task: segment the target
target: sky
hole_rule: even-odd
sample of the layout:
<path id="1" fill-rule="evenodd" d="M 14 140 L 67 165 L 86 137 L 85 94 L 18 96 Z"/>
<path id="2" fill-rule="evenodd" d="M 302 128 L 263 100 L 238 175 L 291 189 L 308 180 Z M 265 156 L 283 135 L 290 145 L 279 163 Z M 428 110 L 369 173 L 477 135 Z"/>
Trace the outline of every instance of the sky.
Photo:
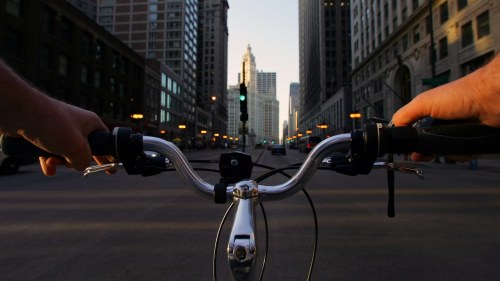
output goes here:
<path id="1" fill-rule="evenodd" d="M 289 86 L 291 82 L 299 82 L 298 19 L 298 0 L 229 0 L 228 21 L 229 36 L 228 41 L 228 85 L 234 85 L 238 83 L 237 77 L 242 63 L 242 58 L 249 43 L 256 60 L 256 68 L 265 72 L 276 72 L 277 80 L 277 98 L 280 103 L 280 129 L 284 120 L 288 119 L 288 108 Z"/>

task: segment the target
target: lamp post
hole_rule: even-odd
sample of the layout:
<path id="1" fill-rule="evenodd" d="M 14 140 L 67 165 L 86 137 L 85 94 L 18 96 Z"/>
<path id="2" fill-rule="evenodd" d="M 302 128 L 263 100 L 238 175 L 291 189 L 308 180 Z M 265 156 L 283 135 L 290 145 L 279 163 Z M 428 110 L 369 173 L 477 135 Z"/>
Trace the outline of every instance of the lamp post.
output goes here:
<path id="1" fill-rule="evenodd" d="M 322 130 L 322 138 L 324 141 L 325 137 L 325 130 L 329 127 L 327 126 L 329 125 L 324 122 L 321 123 L 316 125 L 316 127 Z"/>
<path id="2" fill-rule="evenodd" d="M 131 114 L 130 117 L 135 121 L 136 125 L 136 131 L 140 131 L 139 125 L 139 121 L 143 119 L 144 118 L 143 114 L 139 113 L 133 113 L 135 114 Z"/>
<path id="3" fill-rule="evenodd" d="M 215 142 L 215 108 L 215 104 L 217 100 L 217 97 L 214 95 L 213 94 L 210 98 L 211 109 L 212 113 L 212 122 L 211 126 L 212 136 L 211 140 L 213 140 L 215 145 Z"/>
<path id="4" fill-rule="evenodd" d="M 185 137 L 184 136 L 184 132 L 183 131 L 188 127 L 184 124 L 182 123 L 178 125 L 178 127 L 181 131 L 181 136 L 183 136 L 184 138 L 185 140 L 184 142 L 187 147 L 187 132 Z M 181 141 L 181 145 L 183 143 L 182 139 Z M 183 147 L 183 145 L 180 146 Z"/>
<path id="5" fill-rule="evenodd" d="M 356 119 L 360 119 L 362 115 L 360 114 L 362 113 L 356 112 L 352 112 L 351 114 L 350 112 L 350 117 L 352 120 L 352 126 L 353 128 L 351 129 L 355 130 L 356 128 Z"/>

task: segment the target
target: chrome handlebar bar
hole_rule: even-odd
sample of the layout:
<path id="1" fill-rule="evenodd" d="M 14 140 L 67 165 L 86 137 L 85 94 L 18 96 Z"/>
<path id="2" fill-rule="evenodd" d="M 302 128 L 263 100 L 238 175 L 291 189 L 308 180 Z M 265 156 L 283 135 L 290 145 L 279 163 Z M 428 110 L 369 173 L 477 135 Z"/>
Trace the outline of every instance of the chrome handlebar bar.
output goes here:
<path id="1" fill-rule="evenodd" d="M 302 189 L 314 174 L 324 158 L 335 152 L 349 150 L 351 143 L 351 134 L 340 134 L 327 139 L 318 144 L 309 154 L 295 175 L 287 181 L 278 185 L 258 185 L 259 200 L 280 200 L 292 196 Z M 155 137 L 143 136 L 143 147 L 144 151 L 151 151 L 159 153 L 167 158 L 184 181 L 188 183 L 197 193 L 206 197 L 213 198 L 214 194 L 214 185 L 207 182 L 196 173 L 183 153 L 175 144 Z M 226 192 L 226 197 L 232 201 L 235 185 L 228 185 Z"/>

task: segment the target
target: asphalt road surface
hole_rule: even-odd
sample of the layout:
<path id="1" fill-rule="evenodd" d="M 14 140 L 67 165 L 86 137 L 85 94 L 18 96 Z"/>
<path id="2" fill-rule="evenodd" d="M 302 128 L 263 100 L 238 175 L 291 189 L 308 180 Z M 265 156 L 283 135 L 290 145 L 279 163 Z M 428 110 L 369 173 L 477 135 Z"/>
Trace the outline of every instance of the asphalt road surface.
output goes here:
<path id="1" fill-rule="evenodd" d="M 84 179 L 74 171 L 63 169 L 53 178 L 42 176 L 37 165 L 22 167 L 20 174 L 0 177 L 0 280 L 71 280 L 212 280 L 212 253 L 218 225 L 228 205 L 217 205 L 196 195 L 173 172 L 153 177 L 128 176 L 122 171 L 114 175 L 94 175 Z M 318 255 L 311 280 L 500 280 L 500 161 L 479 160 L 479 170 L 469 170 L 467 164 L 423 164 L 426 180 L 407 175 L 396 175 L 396 218 L 389 218 L 385 215 L 387 195 L 384 171 L 375 171 L 367 176 L 350 177 L 326 171 L 317 171 L 308 188 L 318 213 L 319 227 Z M 314 237 L 314 230 L 310 207 L 304 195 L 298 194 L 286 200 L 264 203 L 270 229 L 268 262 L 264 280 L 306 280 Z M 305 155 L 290 149 L 286 156 L 271 156 L 269 151 L 252 151 L 253 158 L 264 164 L 281 166 L 302 161 Z M 223 234 L 217 259 L 219 280 L 228 280 L 224 254 L 227 243 L 227 234 Z M 215 157 L 220 150 L 188 153 L 190 159 Z M 264 228 L 259 210 L 259 236 L 261 259 L 264 251 Z M 218 181 L 219 175 L 202 172 L 203 177 L 212 182 Z M 269 184 L 284 181 L 284 176 L 276 176 Z M 262 169 L 256 168 L 254 174 L 264 173 Z"/>

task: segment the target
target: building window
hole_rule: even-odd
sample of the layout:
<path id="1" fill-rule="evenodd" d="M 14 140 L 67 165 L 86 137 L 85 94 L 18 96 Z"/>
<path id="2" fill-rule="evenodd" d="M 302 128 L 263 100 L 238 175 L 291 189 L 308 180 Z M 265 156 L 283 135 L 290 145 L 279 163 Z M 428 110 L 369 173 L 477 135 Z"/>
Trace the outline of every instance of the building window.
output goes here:
<path id="1" fill-rule="evenodd" d="M 419 5 L 419 0 L 412 0 L 412 8 L 414 12 L 418 7 Z"/>
<path id="2" fill-rule="evenodd" d="M 4 48 L 6 54 L 13 57 L 17 58 L 22 59 L 23 55 L 23 41 L 21 35 L 21 33 L 17 30 L 12 29 L 10 28 L 6 28 L 5 33 L 5 44 Z"/>
<path id="3" fill-rule="evenodd" d="M 81 82 L 85 84 L 89 83 L 88 82 L 88 67 L 86 65 L 82 65 L 81 68 Z"/>
<path id="4" fill-rule="evenodd" d="M 161 86 L 164 88 L 168 87 L 167 86 L 167 77 L 165 73 L 162 73 L 161 76 Z"/>
<path id="5" fill-rule="evenodd" d="M 420 41 L 420 26 L 418 25 L 413 28 L 413 42 L 414 44 Z"/>
<path id="6" fill-rule="evenodd" d="M 471 45 L 473 42 L 473 35 L 472 22 L 470 21 L 468 22 L 462 26 L 461 30 L 462 34 L 462 47 L 465 47 Z"/>
<path id="7" fill-rule="evenodd" d="M 479 39 L 486 36 L 490 34 L 489 16 L 489 12 L 488 10 L 477 16 L 477 27 L 478 39 Z"/>
<path id="8" fill-rule="evenodd" d="M 40 48 L 40 67 L 43 69 L 49 69 L 49 71 L 52 67 L 52 54 L 51 50 L 48 46 L 44 45 Z"/>
<path id="9" fill-rule="evenodd" d="M 457 4 L 458 10 L 459 11 L 466 7 L 468 4 L 468 0 L 457 0 Z"/>
<path id="10" fill-rule="evenodd" d="M 99 22 L 100 24 L 104 24 L 113 22 L 113 17 L 111 16 L 100 16 L 99 18 Z"/>
<path id="11" fill-rule="evenodd" d="M 47 33 L 52 34 L 54 30 L 55 15 L 55 11 L 47 7 L 45 7 L 43 8 L 42 17 L 42 30 Z"/>
<path id="12" fill-rule="evenodd" d="M 425 29 L 426 35 L 429 35 L 431 31 L 432 20 L 430 16 L 426 16 L 425 21 Z"/>
<path id="13" fill-rule="evenodd" d="M 160 110 L 160 123 L 164 124 L 165 122 L 166 124 L 166 111 L 164 110 Z"/>
<path id="14" fill-rule="evenodd" d="M 65 55 L 61 55 L 59 56 L 58 65 L 58 73 L 63 76 L 68 76 L 69 72 L 69 60 L 67 56 Z"/>
<path id="15" fill-rule="evenodd" d="M 72 43 L 73 35 L 73 24 L 67 19 L 63 18 L 60 22 L 60 35 L 61 39 L 67 43 Z"/>
<path id="16" fill-rule="evenodd" d="M 448 4 L 446 0 L 444 3 L 443 3 L 439 6 L 440 14 L 440 23 L 442 24 L 448 20 L 449 18 Z"/>
<path id="17" fill-rule="evenodd" d="M 87 55 L 91 55 L 92 51 L 92 42 L 91 35 L 90 35 L 86 33 L 82 36 L 82 50 L 83 54 Z"/>
<path id="18" fill-rule="evenodd" d="M 443 37 L 443 38 L 439 40 L 439 55 L 440 59 L 446 58 L 448 55 L 448 42 L 447 37 Z"/>
<path id="19" fill-rule="evenodd" d="M 402 45 L 403 51 L 406 51 L 408 49 L 409 45 L 409 39 L 408 39 L 409 37 L 407 33 L 402 36 Z"/>
<path id="20" fill-rule="evenodd" d="M 395 59 L 399 54 L 399 48 L 398 43 L 394 43 L 393 46 L 393 55 Z"/>
<path id="21" fill-rule="evenodd" d="M 161 91 L 161 106 L 164 107 L 166 106 L 166 93 L 165 91 Z"/>
<path id="22" fill-rule="evenodd" d="M 96 71 L 94 77 L 94 87 L 99 88 L 101 87 L 101 73 L 100 71 Z"/>
<path id="23" fill-rule="evenodd" d="M 5 11 L 10 14 L 17 17 L 21 17 L 22 13 L 22 1 L 20 0 L 7 0 Z"/>

